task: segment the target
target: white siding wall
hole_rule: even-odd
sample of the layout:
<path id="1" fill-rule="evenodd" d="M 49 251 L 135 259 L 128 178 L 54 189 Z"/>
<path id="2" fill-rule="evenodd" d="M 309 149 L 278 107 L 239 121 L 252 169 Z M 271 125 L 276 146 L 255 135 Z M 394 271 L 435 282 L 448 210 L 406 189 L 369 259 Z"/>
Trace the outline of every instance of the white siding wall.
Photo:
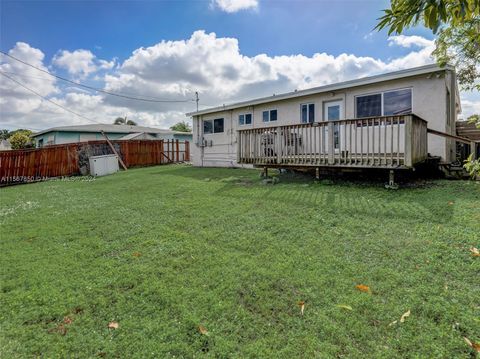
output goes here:
<path id="1" fill-rule="evenodd" d="M 450 76 L 423 75 L 415 77 L 395 80 L 337 91 L 290 99 L 210 114 L 200 116 L 193 119 L 193 142 L 191 149 L 194 166 L 238 166 L 236 162 L 237 138 L 237 129 L 252 128 L 300 123 L 300 105 L 306 103 L 315 103 L 315 122 L 324 121 L 323 103 L 327 101 L 341 100 L 344 105 L 345 118 L 350 119 L 355 118 L 355 96 L 371 93 L 406 88 L 412 88 L 412 112 L 429 122 L 427 127 L 445 132 L 454 133 L 454 125 L 447 126 L 447 86 L 451 86 Z M 437 136 L 428 135 L 428 150 L 430 154 L 442 157 L 444 161 L 449 161 L 453 153 L 453 144 L 445 139 Z M 224 133 L 203 134 L 203 120 L 210 120 L 224 117 Z M 262 112 L 276 108 L 278 117 L 276 122 L 266 123 L 262 122 Z M 253 113 L 252 125 L 238 126 L 238 114 Z M 201 143 L 202 139 L 212 142 L 212 146 L 201 147 L 196 144 Z M 452 90 L 452 98 L 455 98 L 455 90 Z M 455 116 L 455 111 L 453 107 L 451 116 Z M 455 118 L 450 122 L 454 124 Z"/>

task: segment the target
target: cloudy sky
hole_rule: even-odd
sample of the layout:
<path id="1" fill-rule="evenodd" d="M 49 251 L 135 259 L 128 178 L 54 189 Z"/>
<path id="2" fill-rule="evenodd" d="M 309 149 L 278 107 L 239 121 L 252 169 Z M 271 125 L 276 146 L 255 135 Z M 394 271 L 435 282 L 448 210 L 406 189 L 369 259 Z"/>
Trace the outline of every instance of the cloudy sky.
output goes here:
<path id="1" fill-rule="evenodd" d="M 195 91 L 199 92 L 201 108 L 331 83 L 431 63 L 434 36 L 423 28 L 412 29 L 400 36 L 389 36 L 384 32 L 372 32 L 383 7 L 388 7 L 388 1 L 321 1 L 223 0 L 169 1 L 2 1 L 0 2 L 1 50 L 36 67 L 83 84 L 126 95 L 155 101 L 137 101 L 79 88 L 5 56 L 0 56 L 0 128 L 22 128 L 37 130 L 55 126 L 100 122 L 111 123 L 118 116 L 126 116 L 142 125 L 166 128 L 178 121 L 187 119 L 184 114 L 195 109 Z M 480 94 L 471 92 L 462 94 L 463 117 L 480 112 Z M 74 116 L 28 90 L 22 85 L 55 102 L 83 116 Z"/>

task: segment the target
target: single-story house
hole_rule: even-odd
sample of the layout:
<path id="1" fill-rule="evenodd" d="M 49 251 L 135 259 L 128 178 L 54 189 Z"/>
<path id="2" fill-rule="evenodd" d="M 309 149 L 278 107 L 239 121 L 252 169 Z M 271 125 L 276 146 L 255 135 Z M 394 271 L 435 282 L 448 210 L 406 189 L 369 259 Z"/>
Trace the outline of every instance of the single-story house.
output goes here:
<path id="1" fill-rule="evenodd" d="M 40 147 L 52 145 L 99 140 L 105 139 L 101 132 L 102 130 L 110 140 L 133 140 L 156 139 L 188 141 L 192 141 L 192 133 L 183 132 L 140 126 L 104 124 L 93 124 L 91 125 L 63 126 L 50 128 L 33 134 L 32 136 L 36 142 L 36 147 Z"/>
<path id="2" fill-rule="evenodd" d="M 272 166 L 281 167 L 285 166 L 346 167 L 411 168 L 427 158 L 427 153 L 448 164 L 455 159 L 455 139 L 445 135 L 455 135 L 455 123 L 461 108 L 455 70 L 451 67 L 440 67 L 433 64 L 344 82 L 260 98 L 202 110 L 186 114 L 193 118 L 193 136 L 192 157 L 194 166 Z M 431 133 L 430 129 L 436 130 L 437 134 Z"/>

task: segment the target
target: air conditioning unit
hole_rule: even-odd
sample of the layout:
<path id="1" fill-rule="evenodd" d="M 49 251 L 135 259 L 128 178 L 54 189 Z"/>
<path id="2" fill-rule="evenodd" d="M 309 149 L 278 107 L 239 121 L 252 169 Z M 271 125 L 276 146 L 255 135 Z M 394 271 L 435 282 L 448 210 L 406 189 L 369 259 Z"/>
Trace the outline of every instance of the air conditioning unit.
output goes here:
<path id="1" fill-rule="evenodd" d="M 112 174 L 118 172 L 119 170 L 118 155 L 110 155 L 93 156 L 89 158 L 90 172 L 91 176 L 102 176 Z"/>

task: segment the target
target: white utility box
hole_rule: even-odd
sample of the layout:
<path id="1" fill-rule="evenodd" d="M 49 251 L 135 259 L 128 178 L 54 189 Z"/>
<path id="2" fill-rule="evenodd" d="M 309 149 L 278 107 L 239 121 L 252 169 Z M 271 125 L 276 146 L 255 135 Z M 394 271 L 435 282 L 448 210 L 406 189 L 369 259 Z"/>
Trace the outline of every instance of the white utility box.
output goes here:
<path id="1" fill-rule="evenodd" d="M 111 174 L 115 173 L 119 171 L 118 156 L 113 154 L 111 155 L 107 155 L 93 156 L 89 158 L 90 170 L 90 174 L 93 176 L 102 176 Z"/>

